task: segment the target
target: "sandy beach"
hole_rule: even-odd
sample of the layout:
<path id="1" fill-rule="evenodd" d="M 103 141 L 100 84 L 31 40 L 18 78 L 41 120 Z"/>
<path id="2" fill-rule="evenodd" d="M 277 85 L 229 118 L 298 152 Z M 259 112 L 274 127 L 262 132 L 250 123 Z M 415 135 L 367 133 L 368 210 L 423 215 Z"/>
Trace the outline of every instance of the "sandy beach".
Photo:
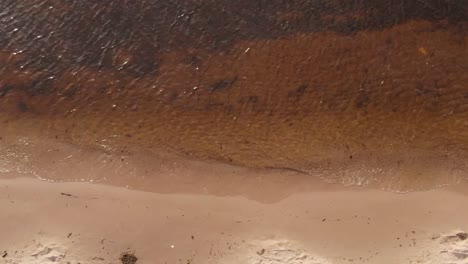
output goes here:
<path id="1" fill-rule="evenodd" d="M 2 231 L 0 242 L 1 263 L 17 264 L 22 263 L 121 263 L 121 254 L 126 252 L 134 254 L 140 263 L 225 263 L 266 264 L 283 263 L 294 264 L 365 263 L 468 263 L 468 241 L 464 230 L 468 230 L 467 196 L 466 191 L 467 184 L 430 191 L 401 194 L 369 189 L 349 188 L 331 185 L 321 190 L 294 194 L 273 203 L 264 203 L 247 198 L 243 195 L 223 197 L 207 194 L 174 193 L 160 194 L 89 183 L 53 183 L 31 178 L 0 179 L 0 200 Z M 258 188 L 257 193 L 268 192 L 263 188 Z"/>
<path id="2" fill-rule="evenodd" d="M 11 133 L 2 135 L 0 147 L 0 221 L 2 229 L 0 240 L 0 263 L 19 264 L 149 263 L 218 264 L 263 264 L 408 263 L 467 263 L 468 259 L 468 203 L 467 182 L 463 180 L 450 186 L 406 192 L 380 186 L 331 184 L 313 175 L 289 169 L 255 169 L 207 160 L 192 159 L 166 151 L 151 151 L 127 145 L 123 149 L 117 145 L 105 144 L 91 146 L 79 145 L 30 133 L 26 136 Z M 365 177 L 366 170 L 348 172 L 341 177 Z M 122 254 L 134 254 L 136 259 L 121 261 Z"/>
<path id="3" fill-rule="evenodd" d="M 254 169 L 216 162 L 191 159 L 168 152 L 151 152 L 129 147 L 123 152 L 118 148 L 77 146 L 69 143 L 37 137 L 15 136 L 11 134 L 2 138 L 0 164 L 0 221 L 2 228 L 0 243 L 0 263 L 16 264 L 89 263 L 134 263 L 120 260 L 123 253 L 135 254 L 138 263 L 289 264 L 384 263 L 468 263 L 468 241 L 465 233 L 468 229 L 468 184 L 465 180 L 455 185 L 405 193 L 368 186 L 348 186 L 326 183 L 318 177 L 287 169 Z"/>

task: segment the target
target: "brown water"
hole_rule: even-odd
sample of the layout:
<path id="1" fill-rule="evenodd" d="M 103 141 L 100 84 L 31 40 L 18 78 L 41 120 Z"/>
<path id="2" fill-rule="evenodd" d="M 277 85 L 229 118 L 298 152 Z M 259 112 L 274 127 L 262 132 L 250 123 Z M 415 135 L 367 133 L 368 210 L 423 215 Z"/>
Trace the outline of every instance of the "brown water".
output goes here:
<path id="1" fill-rule="evenodd" d="M 138 74 L 125 70 L 142 64 L 142 55 L 124 45 L 111 55 L 110 68 L 98 68 L 88 65 L 69 65 L 69 61 L 60 62 L 60 56 L 71 56 L 73 50 L 59 50 L 52 68 L 24 67 L 24 61 L 35 61 L 36 55 L 13 46 L 5 46 L 0 54 L 0 114 L 2 147 L 16 153 L 25 153 L 18 140 L 30 140 L 30 144 L 71 145 L 94 153 L 96 158 L 103 154 L 119 155 L 129 149 L 135 150 L 130 155 L 147 157 L 149 165 L 163 153 L 169 152 L 183 160 L 216 161 L 258 169 L 279 169 L 349 185 L 369 185 L 387 189 L 406 191 L 456 183 L 467 176 L 468 140 L 468 32 L 466 21 L 417 17 L 378 29 L 371 27 L 348 33 L 335 30 L 306 30 L 254 38 L 241 36 L 222 48 L 205 48 L 201 45 L 168 45 L 145 54 L 149 59 L 157 57 L 159 69 Z M 302 19 L 299 13 L 292 12 L 279 15 L 278 19 Z M 57 165 L 52 165 L 41 177 L 52 177 Z M 10 164 L 10 159 L 3 154 L 2 161 Z M 354 19 L 351 15 L 340 18 L 346 21 Z M 39 160 L 43 151 L 37 150 L 35 155 Z M 35 48 L 32 41 L 25 46 Z"/>

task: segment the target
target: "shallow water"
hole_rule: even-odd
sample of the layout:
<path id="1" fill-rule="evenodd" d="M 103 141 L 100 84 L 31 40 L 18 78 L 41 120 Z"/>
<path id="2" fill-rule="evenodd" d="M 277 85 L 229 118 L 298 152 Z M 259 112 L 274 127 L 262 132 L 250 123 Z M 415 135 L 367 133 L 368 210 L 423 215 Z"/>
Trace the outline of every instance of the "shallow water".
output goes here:
<path id="1" fill-rule="evenodd" d="M 320 178 L 327 182 L 349 185 L 367 185 L 395 191 L 421 190 L 458 182 L 467 177 L 468 143 L 468 32 L 464 5 L 444 7 L 439 14 L 425 5 L 384 3 L 345 5 L 333 0 L 326 9 L 317 9 L 317 16 L 308 16 L 295 5 L 284 7 L 275 4 L 258 18 L 275 13 L 275 19 L 290 26 L 287 31 L 268 19 L 271 30 L 249 26 L 222 33 L 199 21 L 203 38 L 197 39 L 198 34 L 189 26 L 164 20 L 160 29 L 141 28 L 141 35 L 133 35 L 128 27 L 117 39 L 113 25 L 95 24 L 96 36 L 78 26 L 85 22 L 90 8 L 73 1 L 68 4 L 50 3 L 52 8 L 40 5 L 30 8 L 29 2 L 3 2 L 6 35 L 0 45 L 0 135 L 4 151 L 1 157 L 3 164 L 10 164 L 16 155 L 27 152 L 19 139 L 43 146 L 35 148 L 36 154 L 23 154 L 42 165 L 46 148 L 64 147 L 65 158 L 77 152 L 97 151 L 87 166 L 104 167 L 114 172 L 129 169 L 128 175 L 142 177 L 146 174 L 137 168 L 108 165 L 107 155 L 119 155 L 132 148 L 135 160 L 150 163 L 164 153 L 169 152 L 181 159 L 223 163 L 257 169 L 273 169 Z M 380 11 L 399 7 L 403 17 L 383 23 L 379 18 Z M 119 10 L 126 3 L 116 2 L 108 9 L 97 3 L 95 8 L 102 11 L 103 18 L 115 19 L 111 10 Z M 50 24 L 38 24 L 33 35 L 25 24 L 29 15 L 45 19 Z M 134 28 L 133 18 L 149 24 L 154 18 L 133 16 L 124 12 L 126 26 Z M 40 177 L 53 178 L 60 165 L 49 165 Z M 144 14 L 160 3 L 156 2 L 133 7 Z M 72 21 L 63 24 L 54 18 L 70 15 Z M 158 47 L 148 46 L 150 36 L 160 40 Z M 335 5 L 343 9 L 343 15 L 334 14 Z M 227 5 L 226 10 L 234 13 L 239 7 Z M 169 26 L 176 31 L 168 35 L 164 26 Z M 103 40 L 113 44 L 103 50 Z M 204 47 L 205 41 L 217 47 Z M 79 12 L 70 12 L 70 7 L 78 8 Z M 356 25 L 354 31 L 345 25 Z M 365 17 L 359 10 L 369 11 Z M 74 28 L 75 36 L 67 33 Z M 44 8 L 44 13 L 32 12 Z M 239 13 L 242 19 L 249 14 Z M 84 160 L 88 154 L 79 154 Z"/>

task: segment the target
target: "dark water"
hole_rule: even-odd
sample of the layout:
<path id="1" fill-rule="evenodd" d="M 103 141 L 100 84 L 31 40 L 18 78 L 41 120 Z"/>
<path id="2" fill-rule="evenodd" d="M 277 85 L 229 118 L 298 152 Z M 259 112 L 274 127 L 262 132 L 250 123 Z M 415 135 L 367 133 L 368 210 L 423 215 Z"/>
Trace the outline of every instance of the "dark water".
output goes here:
<path id="1" fill-rule="evenodd" d="M 376 185 L 400 190 L 423 189 L 456 182 L 467 176 L 468 138 L 468 40 L 467 5 L 465 1 L 341 1 L 251 2 L 144 1 L 139 4 L 124 0 L 94 3 L 35 0 L 31 1 L 2 1 L 0 34 L 0 135 L 32 134 L 77 145 L 100 147 L 101 143 L 118 148 L 129 146 L 156 151 L 169 150 L 196 160 L 213 160 L 255 168 L 279 168 L 318 176 L 327 181 L 347 184 Z"/>

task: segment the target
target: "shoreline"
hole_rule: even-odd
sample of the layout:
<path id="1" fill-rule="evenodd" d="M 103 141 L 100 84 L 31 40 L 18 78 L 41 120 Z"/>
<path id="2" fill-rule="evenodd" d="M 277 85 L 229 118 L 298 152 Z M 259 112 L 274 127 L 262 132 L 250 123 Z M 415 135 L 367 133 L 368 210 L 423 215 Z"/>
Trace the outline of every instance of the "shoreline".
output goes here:
<path id="1" fill-rule="evenodd" d="M 203 1 L 191 0 L 159 1 L 107 1 L 9 0 L 0 2 L 0 127 L 0 264 L 325 264 L 364 263 L 387 264 L 468 264 L 468 73 L 468 5 L 466 0 L 390 1 L 317 1 Z"/>
<path id="2" fill-rule="evenodd" d="M 459 163 L 446 160 L 438 161 L 432 156 L 423 156 L 416 160 L 408 158 L 405 166 L 399 166 L 386 162 L 384 153 L 358 165 L 336 160 L 315 164 L 313 170 L 302 171 L 291 168 L 255 168 L 218 161 L 187 156 L 174 150 L 164 149 L 145 148 L 128 144 L 117 144 L 111 140 L 106 140 L 84 143 L 61 137 L 57 139 L 34 130 L 17 130 L 18 134 L 11 132 L 8 136 L 2 135 L 0 150 L 3 154 L 0 158 L 0 174 L 4 177 L 21 175 L 56 182 L 85 182 L 98 183 L 160 193 L 175 193 L 210 194 L 218 196 L 244 195 L 251 199 L 263 202 L 275 202 L 292 194 L 326 189 L 344 186 L 355 188 L 364 187 L 402 193 L 456 185 L 467 180 L 463 168 Z M 259 186 L 271 193 L 268 195 L 255 195 Z M 465 163 L 460 157 L 458 162 Z"/>

